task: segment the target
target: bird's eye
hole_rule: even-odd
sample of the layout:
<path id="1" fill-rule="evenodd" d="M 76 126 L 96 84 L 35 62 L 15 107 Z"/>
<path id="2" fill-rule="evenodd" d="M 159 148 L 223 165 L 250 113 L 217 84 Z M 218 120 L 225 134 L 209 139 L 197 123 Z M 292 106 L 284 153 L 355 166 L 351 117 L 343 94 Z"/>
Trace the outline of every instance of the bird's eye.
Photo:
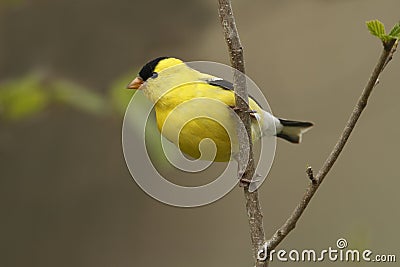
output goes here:
<path id="1" fill-rule="evenodd" d="M 154 79 L 158 77 L 158 73 L 157 72 L 153 72 L 151 78 L 153 78 Z"/>

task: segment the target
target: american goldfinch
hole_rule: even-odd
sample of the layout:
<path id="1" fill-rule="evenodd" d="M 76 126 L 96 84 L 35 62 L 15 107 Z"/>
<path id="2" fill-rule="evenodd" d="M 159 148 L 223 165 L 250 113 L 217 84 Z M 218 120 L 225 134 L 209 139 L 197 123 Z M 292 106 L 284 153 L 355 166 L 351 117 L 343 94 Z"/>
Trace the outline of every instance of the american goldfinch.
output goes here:
<path id="1" fill-rule="evenodd" d="M 173 57 L 159 57 L 145 64 L 140 71 L 138 76 L 126 87 L 130 89 L 142 90 L 146 97 L 154 103 L 157 125 L 162 135 L 179 147 L 181 151 L 195 159 L 203 158 L 199 146 L 202 140 L 209 138 L 214 142 L 216 150 L 213 161 L 224 162 L 231 160 L 233 155 L 238 152 L 238 143 L 236 134 L 230 136 L 229 132 L 236 130 L 236 123 L 232 113 L 235 103 L 235 97 L 232 83 L 208 74 L 202 73 L 190 67 L 181 60 Z M 292 143 L 300 143 L 302 134 L 308 130 L 313 124 L 309 122 L 295 121 L 277 118 L 260 107 L 255 100 L 249 97 L 249 106 L 251 110 L 252 136 L 253 143 L 264 136 L 276 136 L 284 139 Z"/>

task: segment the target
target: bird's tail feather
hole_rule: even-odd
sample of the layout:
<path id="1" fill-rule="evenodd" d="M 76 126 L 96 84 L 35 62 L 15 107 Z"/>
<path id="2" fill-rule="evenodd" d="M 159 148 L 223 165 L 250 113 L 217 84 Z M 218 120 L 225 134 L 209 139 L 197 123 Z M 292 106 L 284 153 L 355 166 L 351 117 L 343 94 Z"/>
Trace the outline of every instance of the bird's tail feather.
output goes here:
<path id="1" fill-rule="evenodd" d="M 282 119 L 279 119 L 280 124 L 282 125 L 282 129 L 277 134 L 277 136 L 286 140 L 293 143 L 299 143 L 301 142 L 302 134 L 309 130 L 313 125 L 314 124 L 310 122 L 294 121 Z"/>

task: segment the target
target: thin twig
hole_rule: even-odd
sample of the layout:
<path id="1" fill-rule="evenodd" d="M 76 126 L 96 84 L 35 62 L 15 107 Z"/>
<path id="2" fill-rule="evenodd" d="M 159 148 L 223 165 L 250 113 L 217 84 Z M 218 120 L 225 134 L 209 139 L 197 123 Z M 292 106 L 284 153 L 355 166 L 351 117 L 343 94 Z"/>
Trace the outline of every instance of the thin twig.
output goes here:
<path id="1" fill-rule="evenodd" d="M 251 121 L 249 112 L 248 95 L 246 84 L 243 51 L 238 32 L 236 26 L 231 5 L 230 0 L 218 0 L 219 8 L 218 8 L 220 20 L 223 28 L 225 38 L 228 48 L 232 67 L 236 69 L 234 76 L 235 99 L 236 109 L 235 109 L 245 128 L 238 126 L 239 148 L 239 177 L 241 177 L 241 183 L 244 187 L 244 192 L 246 203 L 246 208 L 250 230 L 251 240 L 254 260 L 256 266 L 265 266 L 269 263 L 257 260 L 257 253 L 265 242 L 265 236 L 263 226 L 263 217 L 258 196 L 258 191 L 249 192 L 249 181 L 251 181 L 255 172 L 251 138 Z"/>
<path id="2" fill-rule="evenodd" d="M 396 49 L 397 43 L 394 39 L 384 45 L 384 48 L 378 61 L 369 79 L 369 80 L 356 104 L 346 125 L 340 137 L 332 151 L 315 177 L 316 183 L 310 183 L 302 199 L 285 223 L 283 224 L 265 244 L 268 251 L 269 252 L 277 247 L 276 246 L 295 228 L 297 222 L 307 207 L 310 201 L 328 173 L 338 158 L 356 124 L 362 112 L 365 108 L 369 97 L 378 80 L 380 74 L 391 59 Z"/>

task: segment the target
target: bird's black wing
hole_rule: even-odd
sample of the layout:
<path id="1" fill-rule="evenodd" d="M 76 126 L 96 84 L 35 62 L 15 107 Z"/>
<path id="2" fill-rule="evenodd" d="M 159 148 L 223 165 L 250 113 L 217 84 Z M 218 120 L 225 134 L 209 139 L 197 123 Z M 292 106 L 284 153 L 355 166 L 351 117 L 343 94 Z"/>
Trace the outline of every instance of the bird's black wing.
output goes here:
<path id="1" fill-rule="evenodd" d="M 222 79 L 209 79 L 211 80 L 206 80 L 207 83 L 211 85 L 221 87 L 222 89 L 229 90 L 234 90 L 234 87 L 232 83 L 226 80 Z"/>
<path id="2" fill-rule="evenodd" d="M 234 85 L 230 82 L 221 78 L 216 78 L 214 79 L 210 79 L 206 80 L 207 83 L 214 86 L 217 86 L 223 89 L 228 90 L 234 91 Z M 258 101 L 250 95 L 248 96 L 261 107 L 262 107 Z"/>

